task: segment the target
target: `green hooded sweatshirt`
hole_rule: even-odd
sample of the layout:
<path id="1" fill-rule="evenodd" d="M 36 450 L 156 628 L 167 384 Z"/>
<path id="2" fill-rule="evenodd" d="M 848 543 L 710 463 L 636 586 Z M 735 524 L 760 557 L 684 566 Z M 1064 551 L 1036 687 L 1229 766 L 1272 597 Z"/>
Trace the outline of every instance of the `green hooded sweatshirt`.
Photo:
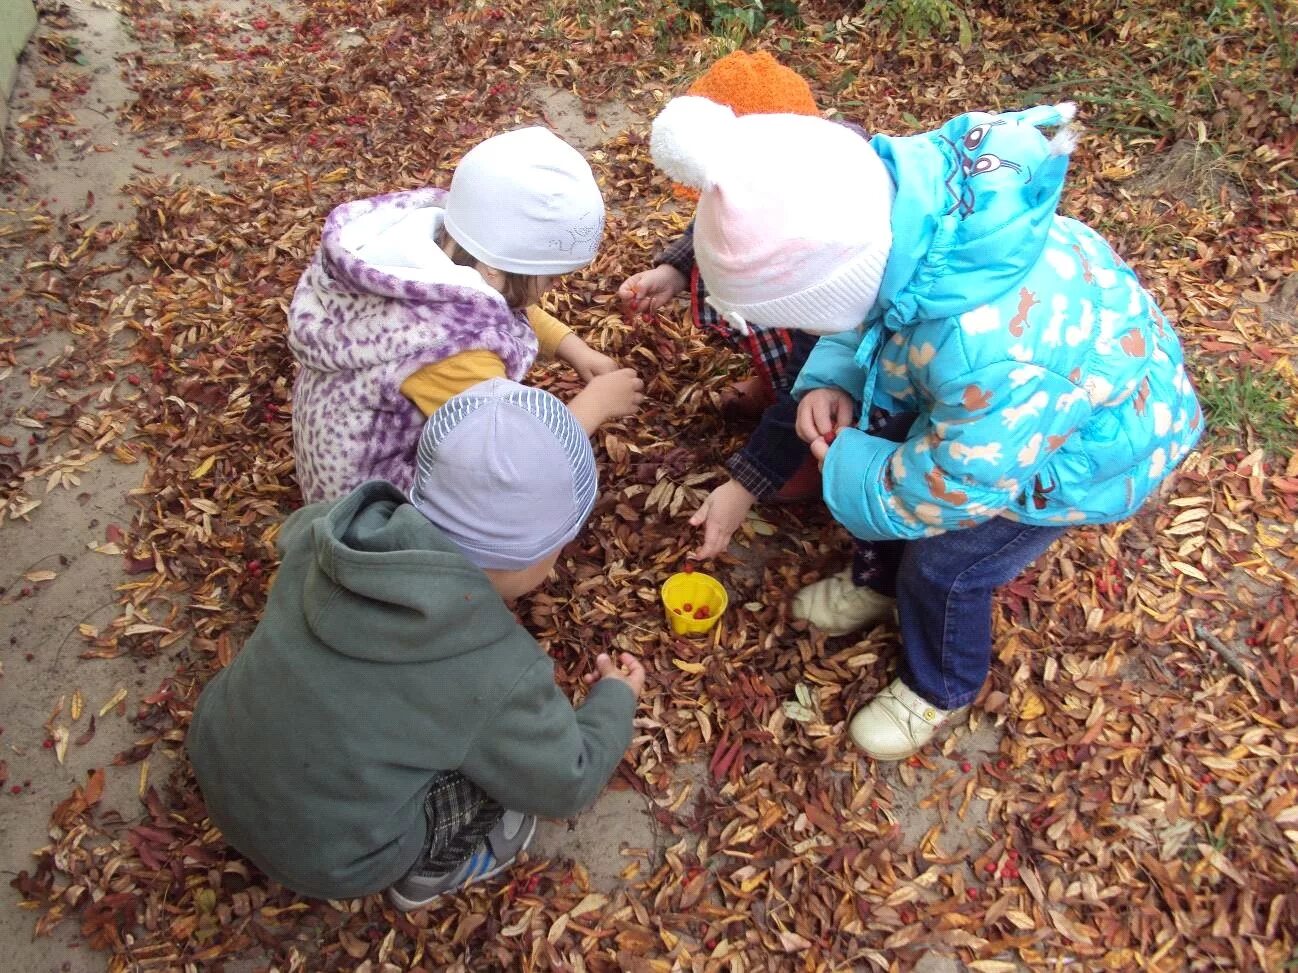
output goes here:
<path id="1" fill-rule="evenodd" d="M 592 802 L 612 774 L 630 742 L 635 699 L 621 681 L 600 681 L 577 710 L 555 684 L 553 663 L 511 613 L 483 573 L 388 483 L 369 482 L 334 504 L 309 505 L 288 518 L 278 539 L 283 560 L 261 621 L 236 659 L 204 688 L 196 708 L 186 744 L 212 820 L 230 844 L 281 884 L 311 897 L 344 898 L 380 891 L 402 877 L 420 855 L 426 834 L 423 800 L 437 772 L 457 769 L 506 808 L 547 817 L 570 817 Z"/>

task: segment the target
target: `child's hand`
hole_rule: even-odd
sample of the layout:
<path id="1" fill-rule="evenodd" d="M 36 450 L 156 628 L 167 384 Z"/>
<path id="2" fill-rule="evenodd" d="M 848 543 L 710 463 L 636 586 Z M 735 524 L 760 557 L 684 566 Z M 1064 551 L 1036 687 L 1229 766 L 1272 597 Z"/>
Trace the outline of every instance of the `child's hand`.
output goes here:
<path id="1" fill-rule="evenodd" d="M 556 350 L 556 356 L 570 365 L 584 382 L 589 383 L 597 376 L 617 371 L 620 367 L 615 360 L 595 350 L 574 334 L 569 334 L 559 344 Z"/>
<path id="2" fill-rule="evenodd" d="M 631 320 L 638 314 L 648 314 L 656 311 L 685 287 L 688 281 L 680 271 L 668 264 L 662 264 L 634 275 L 624 282 L 618 290 L 618 296 L 623 306 L 623 316 Z"/>
<path id="3" fill-rule="evenodd" d="M 725 551 L 734 532 L 743 522 L 756 499 L 754 495 L 732 478 L 711 492 L 690 520 L 692 527 L 704 526 L 704 539 L 702 544 L 692 555 L 695 559 L 703 560 L 719 555 Z"/>
<path id="4" fill-rule="evenodd" d="M 799 401 L 795 429 L 802 440 L 810 444 L 819 438 L 829 436 L 839 429 L 852 424 L 855 417 L 855 402 L 850 395 L 838 388 L 822 387 L 809 392 Z"/>
<path id="5" fill-rule="evenodd" d="M 596 659 L 597 672 L 586 674 L 583 678 L 588 685 L 592 685 L 604 679 L 623 682 L 631 689 L 634 697 L 638 699 L 644 687 L 645 673 L 643 666 L 633 655 L 623 652 L 620 656 L 622 671 L 618 668 L 608 654 L 601 653 Z"/>
<path id="6" fill-rule="evenodd" d="M 643 390 L 644 384 L 633 369 L 622 368 L 594 376 L 585 389 L 572 400 L 569 407 L 589 435 L 608 419 L 633 414 L 644 399 Z"/>

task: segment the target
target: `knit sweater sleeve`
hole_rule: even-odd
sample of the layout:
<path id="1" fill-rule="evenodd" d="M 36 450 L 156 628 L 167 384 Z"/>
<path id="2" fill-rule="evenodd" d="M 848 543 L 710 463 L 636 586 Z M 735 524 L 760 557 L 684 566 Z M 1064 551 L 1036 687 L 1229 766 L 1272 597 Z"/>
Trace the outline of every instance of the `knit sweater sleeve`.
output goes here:
<path id="1" fill-rule="evenodd" d="M 573 331 L 560 320 L 536 305 L 526 308 L 528 321 L 537 335 L 540 355 L 547 359 L 555 358 L 560 343 Z"/>
<path id="2" fill-rule="evenodd" d="M 500 709 L 483 723 L 459 770 L 505 808 L 552 818 L 571 817 L 592 803 L 613 773 L 630 743 L 635 700 L 626 684 L 611 679 L 596 683 L 583 705 L 576 709 L 555 683 L 553 661 L 540 658 L 525 671 Z"/>
<path id="3" fill-rule="evenodd" d="M 453 396 L 491 378 L 507 377 L 504 363 L 500 357 L 489 351 L 477 349 L 459 353 L 419 369 L 404 380 L 400 387 L 401 393 L 421 410 L 425 416 L 429 416 Z"/>

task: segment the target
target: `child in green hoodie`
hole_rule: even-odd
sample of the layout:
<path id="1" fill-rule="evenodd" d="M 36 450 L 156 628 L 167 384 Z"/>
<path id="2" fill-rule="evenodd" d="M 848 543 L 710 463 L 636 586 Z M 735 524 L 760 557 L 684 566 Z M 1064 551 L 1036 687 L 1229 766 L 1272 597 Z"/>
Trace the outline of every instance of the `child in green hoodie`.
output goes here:
<path id="1" fill-rule="evenodd" d="M 387 482 L 367 482 L 336 503 L 307 506 L 289 518 L 278 537 L 283 559 L 262 619 L 236 659 L 204 688 L 186 742 L 212 820 L 230 844 L 274 879 L 307 896 L 344 899 L 385 889 L 400 909 L 412 910 L 505 869 L 532 838 L 537 816 L 570 817 L 595 800 L 629 744 L 644 671 L 635 658 L 598 656 L 585 703 L 576 709 L 555 684 L 553 663 L 511 613 L 508 603 L 545 581 L 563 547 L 581 530 L 596 500 L 597 478 L 592 448 L 575 416 L 552 394 L 495 378 L 456 396 L 430 417 L 421 435 L 415 479 L 408 498 Z"/>

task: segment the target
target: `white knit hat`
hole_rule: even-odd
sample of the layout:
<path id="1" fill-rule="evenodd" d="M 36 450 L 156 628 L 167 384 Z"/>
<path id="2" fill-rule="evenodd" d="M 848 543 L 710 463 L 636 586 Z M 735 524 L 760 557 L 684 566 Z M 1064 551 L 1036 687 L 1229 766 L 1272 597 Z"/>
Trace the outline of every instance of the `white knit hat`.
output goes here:
<path id="1" fill-rule="evenodd" d="M 714 307 L 735 328 L 744 333 L 749 326 L 790 328 L 825 334 L 858 328 L 874 305 L 891 246 L 891 211 L 894 189 L 890 175 L 868 141 L 846 127 L 820 118 L 782 114 L 752 114 L 737 118 L 730 109 L 703 98 L 683 97 L 672 100 L 654 121 L 650 148 L 655 162 L 672 179 L 701 190 L 694 226 L 694 254 Z"/>
<path id="2" fill-rule="evenodd" d="M 579 152 L 544 127 L 530 127 L 492 136 L 468 151 L 455 170 L 446 204 L 445 226 L 451 237 L 478 260 L 498 270 L 528 275 L 560 275 L 588 265 L 598 250 L 604 227 L 604 202 L 589 165 Z"/>

